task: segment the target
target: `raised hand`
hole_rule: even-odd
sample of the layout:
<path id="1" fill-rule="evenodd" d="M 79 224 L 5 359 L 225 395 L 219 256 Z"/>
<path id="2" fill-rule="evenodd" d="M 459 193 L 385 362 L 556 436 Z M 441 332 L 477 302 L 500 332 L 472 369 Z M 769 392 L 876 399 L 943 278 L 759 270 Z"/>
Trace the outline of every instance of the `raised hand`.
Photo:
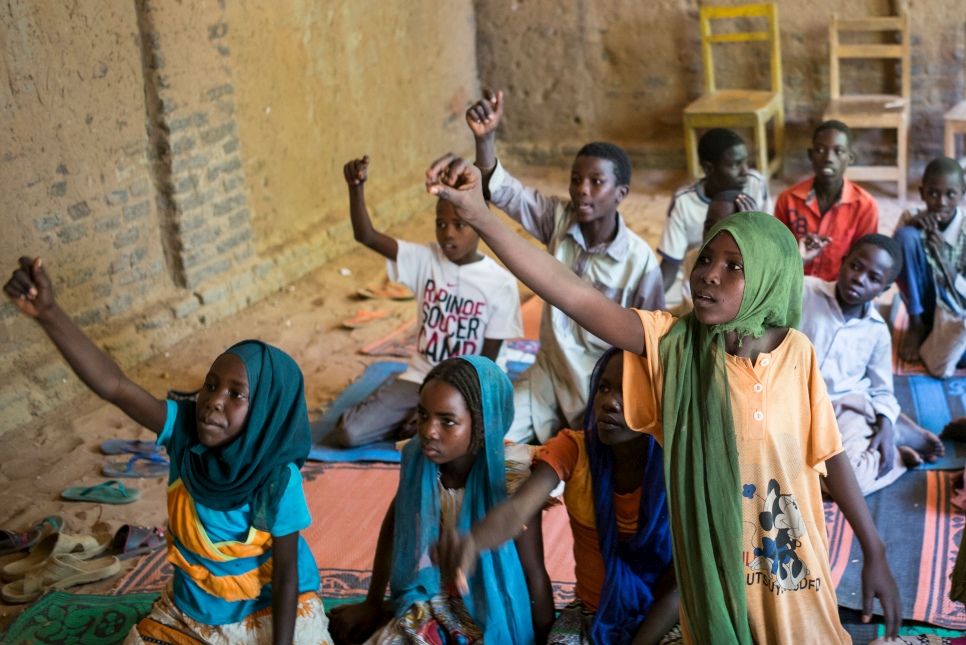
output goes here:
<path id="1" fill-rule="evenodd" d="M 489 90 L 485 90 L 483 98 L 470 106 L 466 113 L 466 120 L 468 125 L 476 138 L 482 138 L 492 134 L 497 128 L 502 118 L 503 110 L 503 92 L 499 91 L 495 94 Z"/>
<path id="2" fill-rule="evenodd" d="M 750 212 L 757 211 L 759 207 L 758 206 L 753 198 L 743 193 L 740 193 L 735 200 L 736 212 Z"/>
<path id="3" fill-rule="evenodd" d="M 20 267 L 13 272 L 11 277 L 4 286 L 4 291 L 21 311 L 32 318 L 37 318 L 55 306 L 54 291 L 51 282 L 42 265 L 42 258 L 30 258 L 25 256 L 18 259 Z"/>
<path id="4" fill-rule="evenodd" d="M 465 160 L 450 153 L 432 163 L 426 174 L 426 184 L 428 192 L 453 204 L 464 221 L 475 228 L 489 212 L 484 201 L 482 190 L 481 173 L 479 169 Z"/>
<path id="5" fill-rule="evenodd" d="M 346 181 L 349 186 L 358 186 L 364 183 L 367 179 L 368 166 L 370 162 L 370 156 L 366 155 L 361 159 L 356 159 L 349 162 L 344 165 L 344 176 Z"/>
<path id="6" fill-rule="evenodd" d="M 799 238 L 798 242 L 800 254 L 802 258 L 803 264 L 807 264 L 819 256 L 827 245 L 832 241 L 832 238 L 811 233 L 806 233 Z"/>

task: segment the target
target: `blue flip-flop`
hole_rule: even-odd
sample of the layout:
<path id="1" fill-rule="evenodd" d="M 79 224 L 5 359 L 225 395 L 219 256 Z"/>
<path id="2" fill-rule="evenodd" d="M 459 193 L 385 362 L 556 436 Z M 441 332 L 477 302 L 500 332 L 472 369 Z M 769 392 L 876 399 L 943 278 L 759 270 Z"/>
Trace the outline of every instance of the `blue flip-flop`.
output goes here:
<path id="1" fill-rule="evenodd" d="M 73 487 L 66 490 L 61 494 L 63 499 L 74 501 L 84 501 L 114 504 L 125 504 L 133 502 L 139 498 L 141 494 L 139 490 L 131 488 L 126 488 L 119 480 L 111 480 L 102 484 L 89 487 Z"/>
<path id="2" fill-rule="evenodd" d="M 100 447 L 102 453 L 109 455 L 128 453 L 158 453 L 164 450 L 164 447 L 152 441 L 117 439 L 112 439 L 103 442 Z"/>
<path id="3" fill-rule="evenodd" d="M 133 455 L 127 462 L 113 462 L 105 464 L 102 468 L 102 474 L 107 477 L 126 477 L 133 478 L 162 477 L 168 474 L 170 465 L 168 460 L 155 453 L 141 453 Z"/>

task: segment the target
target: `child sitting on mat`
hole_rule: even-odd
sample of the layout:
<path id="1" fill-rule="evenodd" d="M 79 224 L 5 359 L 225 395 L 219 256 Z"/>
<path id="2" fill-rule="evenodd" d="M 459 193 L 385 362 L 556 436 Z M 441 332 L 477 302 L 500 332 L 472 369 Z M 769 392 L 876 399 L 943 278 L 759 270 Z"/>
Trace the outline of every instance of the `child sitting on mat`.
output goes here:
<path id="1" fill-rule="evenodd" d="M 416 244 L 393 238 L 378 231 L 372 225 L 365 202 L 364 185 L 367 180 L 369 156 L 346 163 L 343 173 L 349 189 L 351 219 L 356 240 L 387 258 L 387 270 L 391 280 L 404 284 L 416 294 L 418 322 L 417 352 L 404 374 L 391 376 L 366 399 L 343 412 L 325 443 L 340 447 L 354 447 L 385 439 L 412 437 L 415 431 L 416 405 L 420 383 L 431 368 L 446 358 L 468 355 L 481 355 L 496 361 L 504 340 L 521 337 L 523 332 L 518 289 L 515 278 L 488 256 L 478 251 L 478 235 L 457 217 L 452 206 L 441 200 L 436 205 L 436 243 Z"/>
<path id="2" fill-rule="evenodd" d="M 942 157 L 930 161 L 924 172 L 920 194 L 927 207 L 923 210 L 913 210 L 903 213 L 894 236 L 902 250 L 904 264 L 897 281 L 910 320 L 899 355 L 906 361 L 920 360 L 920 349 L 936 325 L 937 316 L 954 320 L 966 317 L 966 229 L 963 212 L 959 205 L 966 191 L 963 170 L 955 159 Z M 941 330 L 931 341 L 932 351 L 923 357 L 927 367 L 937 377 L 949 376 L 966 355 L 962 341 L 963 334 L 950 334 L 948 330 Z"/>
<path id="3" fill-rule="evenodd" d="M 651 436 L 628 429 L 624 416 L 623 377 L 623 353 L 613 348 L 603 354 L 591 378 L 589 403 L 583 431 L 563 430 L 536 452 L 531 475 L 507 502 L 494 508 L 459 541 L 440 553 L 440 559 L 465 572 L 475 570 L 477 556 L 521 534 L 525 519 L 539 512 L 548 495 L 561 481 L 565 481 L 564 498 L 573 534 L 577 599 L 561 611 L 546 641 L 553 645 L 591 645 L 598 642 L 614 645 L 646 645 L 675 642 L 681 635 L 674 627 L 678 621 L 678 597 L 671 560 L 671 543 L 663 476 L 662 449 Z M 533 601 L 553 604 L 548 577 L 547 592 Z"/>
<path id="4" fill-rule="evenodd" d="M 37 321 L 82 381 L 96 394 L 154 433 L 171 458 L 168 494 L 168 559 L 174 566 L 174 577 L 148 615 L 129 634 L 124 644 L 233 642 L 318 644 L 331 642 L 322 603 L 317 593 L 320 581 L 314 557 L 299 532 L 311 524 L 299 470 L 307 456 L 311 441 L 301 370 L 285 352 L 255 340 L 235 344 L 213 362 L 195 401 L 159 400 L 127 378 L 116 363 L 90 341 L 56 302 L 51 284 L 39 259 L 24 258 L 3 289 L 20 310 Z"/>
<path id="5" fill-rule="evenodd" d="M 797 329 L 802 305 L 802 262 L 796 241 L 779 220 L 763 213 L 738 213 L 712 227 L 690 278 L 695 310 L 679 320 L 664 312 L 637 311 L 621 307 L 575 276 L 561 263 L 521 239 L 485 207 L 478 168 L 447 154 L 427 170 L 428 192 L 454 203 L 461 216 L 524 283 L 598 337 L 624 349 L 625 417 L 630 428 L 651 434 L 662 445 L 675 568 L 682 609 L 682 631 L 686 642 L 790 645 L 799 642 L 850 643 L 850 637 L 840 623 L 830 567 L 820 482 L 823 478 L 863 548 L 863 621 L 871 620 L 874 596 L 881 600 L 888 637 L 895 637 L 901 624 L 899 594 L 885 552 L 848 460 L 811 344 Z"/>
<path id="6" fill-rule="evenodd" d="M 517 544 L 507 543 L 483 555 L 476 574 L 469 577 L 467 590 L 460 594 L 450 571 L 431 562 L 437 541 L 467 530 L 495 506 L 507 499 L 507 468 L 503 437 L 513 417 L 512 386 L 506 375 L 489 359 L 471 356 L 443 361 L 429 372 L 419 392 L 417 436 L 403 447 L 398 491 L 387 512 L 380 531 L 368 594 L 364 602 L 336 607 L 331 613 L 333 634 L 342 642 L 402 645 L 411 644 L 490 643 L 512 645 L 530 645 L 534 637 L 527 582 L 535 580 L 543 561 L 542 533 L 537 529 L 525 532 Z M 525 446 L 518 446 L 525 458 L 516 460 L 514 471 L 529 473 L 529 452 Z M 380 628 L 386 617 L 382 600 L 389 583 L 393 619 Z M 553 617 L 551 605 L 549 616 L 541 617 L 547 626 Z M 520 561 L 530 564 L 525 571 Z"/>
<path id="7" fill-rule="evenodd" d="M 549 253 L 569 267 L 587 283 L 621 306 L 664 309 L 664 292 L 657 258 L 646 242 L 630 230 L 617 209 L 629 192 L 632 168 L 626 152 L 614 144 L 599 142 L 584 145 L 578 152 L 571 169 L 569 199 L 547 197 L 510 176 L 495 156 L 495 133 L 504 112 L 503 93 L 488 94 L 468 109 L 465 118 L 476 140 L 476 164 L 483 174 L 484 195 L 544 245 Z M 506 438 L 517 443 L 544 442 L 564 427 L 579 427 L 587 404 L 587 383 L 594 366 L 608 344 L 588 333 L 558 309 L 544 303 L 540 326 L 540 348 L 534 362 L 514 384 L 515 418 Z"/>
<path id="8" fill-rule="evenodd" d="M 934 462 L 944 453 L 943 445 L 936 435 L 918 426 L 901 412 L 893 388 L 891 331 L 872 301 L 889 288 L 903 265 L 899 244 L 890 238 L 879 234 L 869 234 L 856 241 L 844 259 L 836 283 L 809 276 L 804 279 L 801 330 L 814 345 L 818 365 L 827 388 L 842 436 L 842 442 L 863 494 L 867 495 L 892 483 L 906 471 L 926 461 Z"/>

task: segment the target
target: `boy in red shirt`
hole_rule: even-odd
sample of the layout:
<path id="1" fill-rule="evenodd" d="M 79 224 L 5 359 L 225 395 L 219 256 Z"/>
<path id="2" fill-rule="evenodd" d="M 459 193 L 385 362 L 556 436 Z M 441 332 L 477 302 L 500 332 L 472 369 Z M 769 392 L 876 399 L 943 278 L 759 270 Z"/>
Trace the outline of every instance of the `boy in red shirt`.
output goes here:
<path id="1" fill-rule="evenodd" d="M 876 233 L 878 229 L 878 209 L 874 198 L 867 192 L 845 178 L 846 170 L 854 158 L 851 148 L 853 137 L 851 129 L 841 121 L 829 120 L 820 124 L 813 134 L 812 147 L 807 151 L 815 174 L 781 193 L 776 202 L 775 216 L 790 229 L 797 239 L 806 238 L 806 246 L 824 246 L 821 253 L 804 266 L 806 276 L 815 276 L 827 281 L 836 280 L 844 257 L 853 243 L 866 234 Z"/>

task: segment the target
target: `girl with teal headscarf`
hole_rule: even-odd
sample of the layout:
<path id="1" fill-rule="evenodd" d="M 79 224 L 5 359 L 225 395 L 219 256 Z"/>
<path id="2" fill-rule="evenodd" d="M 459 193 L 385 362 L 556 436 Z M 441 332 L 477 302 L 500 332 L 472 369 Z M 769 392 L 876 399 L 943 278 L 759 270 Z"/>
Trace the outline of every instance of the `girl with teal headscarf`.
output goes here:
<path id="1" fill-rule="evenodd" d="M 888 636 L 895 636 L 901 623 L 898 590 L 886 561 L 885 552 L 845 454 L 811 346 L 795 328 L 800 314 L 803 268 L 793 235 L 779 222 L 765 213 L 739 213 L 718 223 L 709 233 L 690 279 L 696 311 L 679 320 L 661 312 L 640 312 L 619 307 L 553 259 L 536 251 L 488 211 L 482 197 L 478 170 L 450 154 L 434 163 L 427 173 L 428 192 L 450 201 L 517 278 L 590 332 L 625 351 L 625 392 L 640 392 L 626 398 L 628 424 L 662 441 L 675 566 L 682 607 L 682 626 L 687 642 L 710 643 L 850 642 L 839 623 L 829 566 L 819 483 L 821 477 L 864 547 L 864 619 L 871 619 L 874 597 L 880 599 Z"/>
<path id="2" fill-rule="evenodd" d="M 435 544 L 458 532 L 465 532 L 491 508 L 507 498 L 507 476 L 503 438 L 513 418 L 512 385 L 500 368 L 488 358 L 469 356 L 446 360 L 430 371 L 420 389 L 416 437 L 403 446 L 399 489 L 382 525 L 367 599 L 362 603 L 337 607 L 331 614 L 333 634 L 347 643 L 366 639 L 388 616 L 382 607 L 387 581 L 390 589 L 391 620 L 368 639 L 369 643 L 401 645 L 412 643 L 442 645 L 484 642 L 512 645 L 528 645 L 534 641 L 527 580 L 516 545 L 511 542 L 486 554 L 476 574 L 458 584 L 449 570 L 441 570 L 435 561 Z M 525 548 L 538 548 L 531 540 L 540 536 L 532 531 Z"/>
<path id="3" fill-rule="evenodd" d="M 186 400 L 159 400 L 127 378 L 112 359 L 95 346 L 59 306 L 40 259 L 21 258 L 20 265 L 3 289 L 19 308 L 38 322 L 82 381 L 100 397 L 114 404 L 136 422 L 155 433 L 170 457 L 168 496 L 168 559 L 174 566 L 175 574 L 148 616 L 131 630 L 125 644 L 182 642 L 187 636 L 203 643 L 221 639 L 227 642 L 331 643 L 321 599 L 317 592 L 320 584 L 316 562 L 300 533 L 312 523 L 298 473 L 308 454 L 311 441 L 302 374 L 294 360 L 283 351 L 259 341 L 244 341 L 231 347 L 214 361 L 197 396 Z"/>

